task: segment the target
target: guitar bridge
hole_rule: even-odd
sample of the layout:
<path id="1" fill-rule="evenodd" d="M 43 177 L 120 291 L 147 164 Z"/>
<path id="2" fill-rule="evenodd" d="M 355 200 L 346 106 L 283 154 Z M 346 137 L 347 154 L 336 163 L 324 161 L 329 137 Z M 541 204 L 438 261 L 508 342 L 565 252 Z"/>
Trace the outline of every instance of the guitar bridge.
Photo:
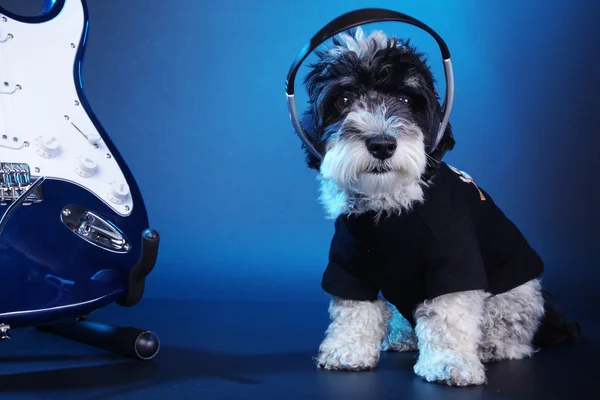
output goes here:
<path id="1" fill-rule="evenodd" d="M 31 187 L 32 183 L 29 165 L 22 163 L 10 163 L 0 162 L 0 205 L 8 205 L 16 200 L 26 191 Z M 29 205 L 34 203 L 38 203 L 42 201 L 42 190 L 40 185 L 31 192 L 23 202 L 22 205 Z"/>

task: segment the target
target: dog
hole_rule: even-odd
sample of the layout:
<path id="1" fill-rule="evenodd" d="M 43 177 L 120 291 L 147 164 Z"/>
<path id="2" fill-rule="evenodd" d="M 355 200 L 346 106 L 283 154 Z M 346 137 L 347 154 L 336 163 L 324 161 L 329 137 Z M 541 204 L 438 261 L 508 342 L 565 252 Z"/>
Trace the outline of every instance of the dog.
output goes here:
<path id="1" fill-rule="evenodd" d="M 435 141 L 442 113 L 434 78 L 425 58 L 410 42 L 375 31 L 368 35 L 359 27 L 334 36 L 332 46 L 316 52 L 317 57 L 304 81 L 310 99 L 302 120 L 317 150 L 324 155 L 322 161 L 305 148 L 307 166 L 318 171 L 320 198 L 328 218 L 335 220 L 335 230 L 321 287 L 331 296 L 329 311 L 331 321 L 315 358 L 318 367 L 329 370 L 370 370 L 376 367 L 382 351 L 419 351 L 413 372 L 425 380 L 455 386 L 486 384 L 485 364 L 495 361 L 530 357 L 541 347 L 573 341 L 580 332 L 577 324 L 568 321 L 554 306 L 549 295 L 542 287 L 543 262 L 518 229 L 494 202 L 491 196 L 466 173 L 442 161 L 443 156 L 456 146 L 451 125 L 447 127 L 435 151 L 428 153 L 427 148 Z"/>

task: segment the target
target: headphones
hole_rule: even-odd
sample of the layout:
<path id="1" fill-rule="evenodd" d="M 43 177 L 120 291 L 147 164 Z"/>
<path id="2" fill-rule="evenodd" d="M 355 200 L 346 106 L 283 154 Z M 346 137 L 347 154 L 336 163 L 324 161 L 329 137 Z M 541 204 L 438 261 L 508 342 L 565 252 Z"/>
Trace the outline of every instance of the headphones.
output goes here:
<path id="1" fill-rule="evenodd" d="M 405 14 L 385 9 L 373 8 L 367 8 L 349 12 L 338 17 L 326 25 L 313 36 L 308 44 L 300 51 L 289 70 L 286 81 L 286 97 L 290 119 L 296 133 L 308 150 L 322 162 L 324 155 L 318 152 L 313 143 L 317 136 L 316 128 L 311 118 L 306 118 L 300 123 L 296 106 L 294 88 L 295 78 L 302 63 L 312 51 L 324 42 L 339 33 L 360 25 L 376 22 L 389 21 L 403 22 L 420 28 L 430 34 L 435 40 L 440 48 L 444 66 L 446 85 L 445 99 L 442 108 L 442 117 L 437 117 L 432 125 L 434 141 L 427 146 L 427 153 L 432 154 L 436 149 L 443 136 L 449 120 L 454 100 L 454 80 L 450 53 L 446 44 L 440 36 L 430 27 L 418 20 Z"/>

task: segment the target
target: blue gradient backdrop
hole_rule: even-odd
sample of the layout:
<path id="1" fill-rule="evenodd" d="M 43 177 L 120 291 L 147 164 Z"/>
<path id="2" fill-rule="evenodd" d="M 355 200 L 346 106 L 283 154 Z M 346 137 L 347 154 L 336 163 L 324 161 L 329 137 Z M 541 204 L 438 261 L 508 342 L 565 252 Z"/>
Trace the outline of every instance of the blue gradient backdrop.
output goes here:
<path id="1" fill-rule="evenodd" d="M 145 196 L 152 223 L 163 235 L 159 264 L 148 281 L 147 297 L 247 300 L 323 300 L 320 280 L 326 261 L 333 224 L 325 219 L 317 200 L 315 173 L 305 168 L 299 145 L 288 119 L 284 97 L 284 78 L 296 53 L 322 25 L 345 11 L 369 6 L 394 8 L 423 20 L 444 36 L 453 54 L 457 93 L 452 119 L 458 147 L 446 159 L 472 174 L 485 187 L 526 235 L 547 263 L 546 283 L 563 304 L 582 305 L 597 297 L 595 287 L 600 277 L 599 234 L 599 146 L 600 81 L 598 48 L 600 3 L 588 0 L 554 1 L 454 1 L 264 0 L 171 0 L 88 0 L 91 19 L 89 43 L 83 71 L 84 83 L 91 105 L 131 168 Z M 1 0 L 0 4 L 17 12 L 32 13 L 42 0 Z"/>

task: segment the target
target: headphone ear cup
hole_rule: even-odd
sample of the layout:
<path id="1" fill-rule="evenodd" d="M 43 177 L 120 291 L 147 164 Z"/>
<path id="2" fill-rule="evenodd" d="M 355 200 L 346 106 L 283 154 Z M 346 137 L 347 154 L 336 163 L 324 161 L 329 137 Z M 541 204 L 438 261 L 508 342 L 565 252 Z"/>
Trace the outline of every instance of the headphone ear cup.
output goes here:
<path id="1" fill-rule="evenodd" d="M 432 153 L 435 149 L 433 147 L 438 135 L 441 122 L 441 114 L 436 112 L 432 121 L 427 141 L 427 143 L 426 150 L 428 154 Z"/>

